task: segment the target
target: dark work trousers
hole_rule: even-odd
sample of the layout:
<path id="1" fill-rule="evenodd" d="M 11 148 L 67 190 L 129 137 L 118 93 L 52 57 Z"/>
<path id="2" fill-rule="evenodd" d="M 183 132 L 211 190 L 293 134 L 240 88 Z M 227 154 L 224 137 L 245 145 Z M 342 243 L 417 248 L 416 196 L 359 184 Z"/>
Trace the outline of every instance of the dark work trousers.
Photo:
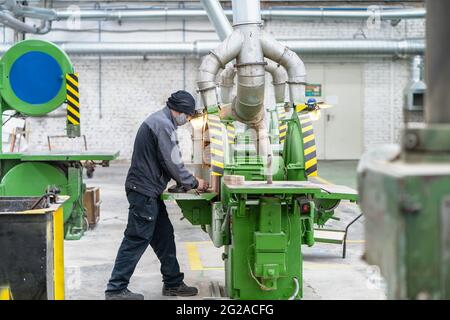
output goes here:
<path id="1" fill-rule="evenodd" d="M 184 280 L 184 274 L 180 272 L 179 265 L 176 256 L 176 248 L 174 238 L 174 230 L 169 218 L 164 202 L 159 198 L 151 198 L 131 190 L 127 190 L 127 195 L 129 206 L 128 224 L 124 233 L 124 237 L 117 255 L 111 277 L 107 286 L 106 292 L 122 290 L 126 288 L 138 262 L 148 246 L 151 246 L 159 259 L 161 263 L 161 271 L 164 284 L 168 287 L 178 286 Z"/>

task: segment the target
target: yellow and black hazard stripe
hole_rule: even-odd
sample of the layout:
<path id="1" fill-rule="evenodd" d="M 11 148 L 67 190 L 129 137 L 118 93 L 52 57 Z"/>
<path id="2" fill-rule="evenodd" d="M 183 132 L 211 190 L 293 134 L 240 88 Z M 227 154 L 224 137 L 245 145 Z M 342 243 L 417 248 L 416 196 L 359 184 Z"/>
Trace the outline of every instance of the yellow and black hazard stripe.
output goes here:
<path id="1" fill-rule="evenodd" d="M 287 123 L 286 121 L 282 121 L 286 119 L 286 113 L 284 107 L 279 107 L 277 110 L 278 115 L 278 119 L 279 137 L 279 143 L 283 145 L 286 138 L 287 130 Z"/>
<path id="2" fill-rule="evenodd" d="M 71 73 L 66 75 L 66 88 L 67 110 L 67 121 L 68 123 L 76 126 L 80 125 L 80 111 L 79 98 L 78 77 L 78 73 Z"/>
<path id="3" fill-rule="evenodd" d="M 308 176 L 317 176 L 317 157 L 314 132 L 313 125 L 310 116 L 307 112 L 306 114 L 299 114 L 299 120 L 300 120 L 303 139 L 304 154 L 306 175 Z"/>
<path id="4" fill-rule="evenodd" d="M 235 142 L 235 137 L 236 137 L 234 124 L 231 122 L 229 122 L 226 127 L 227 131 L 227 139 L 229 144 L 234 144 Z"/>
<path id="5" fill-rule="evenodd" d="M 223 142 L 224 125 L 222 124 L 218 115 L 208 114 L 207 120 L 210 142 L 211 164 L 211 174 L 215 176 L 222 176 L 224 172 L 224 140 Z"/>

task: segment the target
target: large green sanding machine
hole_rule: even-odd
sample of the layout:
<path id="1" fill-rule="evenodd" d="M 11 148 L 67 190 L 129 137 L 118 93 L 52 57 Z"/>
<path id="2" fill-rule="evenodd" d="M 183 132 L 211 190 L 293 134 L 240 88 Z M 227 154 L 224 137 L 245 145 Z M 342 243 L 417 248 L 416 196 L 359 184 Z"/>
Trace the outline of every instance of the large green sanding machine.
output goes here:
<path id="1" fill-rule="evenodd" d="M 74 72 L 74 68 L 68 56 L 56 45 L 46 41 L 38 40 L 25 40 L 14 45 L 4 54 L 0 61 L 0 107 L 2 115 L 6 110 L 16 110 L 15 115 L 26 117 L 43 116 L 66 104 L 67 108 L 67 137 L 71 138 L 80 137 L 80 112 L 78 82 L 78 74 Z M 86 228 L 85 209 L 83 205 L 83 197 L 85 190 L 85 185 L 83 181 L 83 161 L 101 161 L 104 165 L 118 156 L 118 152 L 42 152 L 4 153 L 1 149 L 0 156 L 0 196 L 41 196 L 51 191 L 70 196 L 64 207 L 65 238 L 74 240 L 81 238 Z"/>

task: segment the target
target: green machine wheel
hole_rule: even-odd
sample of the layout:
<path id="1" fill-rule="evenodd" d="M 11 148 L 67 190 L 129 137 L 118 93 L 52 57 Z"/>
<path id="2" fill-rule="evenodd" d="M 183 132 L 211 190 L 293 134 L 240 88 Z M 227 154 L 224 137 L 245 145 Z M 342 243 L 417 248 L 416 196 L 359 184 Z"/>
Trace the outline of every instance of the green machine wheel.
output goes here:
<path id="1" fill-rule="evenodd" d="M 63 169 L 53 164 L 42 162 L 19 162 L 15 164 L 11 163 L 6 167 L 10 167 L 2 179 L 0 187 L 2 196 L 40 196 L 44 194 L 49 186 L 53 186 L 60 190 L 60 193 L 66 195 L 72 195 L 65 203 L 63 207 L 64 214 L 65 232 L 66 238 L 71 237 L 72 234 L 80 233 L 84 230 L 74 230 L 73 225 L 81 225 L 74 220 L 78 219 L 78 212 L 81 204 L 78 203 L 80 193 L 84 192 L 84 185 L 78 181 L 73 182 L 69 181 L 70 176 Z M 75 176 L 76 181 L 77 170 L 71 170 Z M 83 212 L 81 208 L 81 216 L 83 216 Z"/>
<path id="2" fill-rule="evenodd" d="M 24 162 L 12 167 L 3 177 L 1 186 L 3 191 L 2 194 L 6 196 L 14 196 L 18 194 L 25 196 L 40 196 L 45 194 L 46 190 L 49 185 L 53 185 L 59 188 L 63 194 L 67 193 L 68 180 L 63 171 L 50 164 L 38 162 Z M 68 221 L 68 211 L 64 209 L 64 221 Z"/>

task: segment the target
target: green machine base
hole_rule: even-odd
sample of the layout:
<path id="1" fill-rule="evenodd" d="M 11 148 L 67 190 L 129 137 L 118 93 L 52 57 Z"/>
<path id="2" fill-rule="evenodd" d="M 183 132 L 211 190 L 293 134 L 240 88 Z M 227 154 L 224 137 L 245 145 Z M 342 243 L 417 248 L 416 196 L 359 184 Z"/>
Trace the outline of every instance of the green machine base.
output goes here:
<path id="1" fill-rule="evenodd" d="M 359 190 L 361 197 L 361 206 L 366 218 L 365 224 L 366 246 L 366 259 L 369 264 L 378 265 L 388 285 L 388 299 L 450 299 L 450 162 L 450 145 L 448 137 L 450 136 L 450 125 L 423 125 L 415 128 L 408 128 L 405 133 L 403 154 L 384 160 L 368 160 L 359 174 Z"/>
<path id="2" fill-rule="evenodd" d="M 64 204 L 64 227 L 65 239 L 70 240 L 77 240 L 82 237 L 87 227 L 85 217 L 85 211 L 83 203 L 83 197 L 85 190 L 85 186 L 82 175 L 83 169 L 81 161 L 87 160 L 100 161 L 107 161 L 116 159 L 119 153 L 91 152 L 74 154 L 62 153 L 10 153 L 0 154 L 0 196 L 42 196 L 50 189 L 54 189 L 59 191 L 61 195 L 66 195 L 70 197 Z"/>
<path id="3" fill-rule="evenodd" d="M 80 120 L 80 99 L 78 84 L 78 75 L 75 71 L 72 63 L 66 53 L 56 45 L 48 41 L 29 39 L 17 43 L 5 52 L 0 61 L 0 113 L 9 112 L 10 117 L 18 116 L 22 118 L 39 116 L 43 116 L 64 105 L 67 107 L 66 125 L 67 137 L 73 138 L 81 135 Z M 85 189 L 82 172 L 83 168 L 82 161 L 101 161 L 105 164 L 109 161 L 117 158 L 118 152 L 71 152 L 3 153 L 0 147 L 0 196 L 43 196 L 50 190 L 58 190 L 60 194 L 70 196 L 69 200 L 64 205 L 65 239 L 79 239 L 83 234 L 86 227 L 83 200 Z M 0 141 L 2 134 L 0 130 Z"/>

